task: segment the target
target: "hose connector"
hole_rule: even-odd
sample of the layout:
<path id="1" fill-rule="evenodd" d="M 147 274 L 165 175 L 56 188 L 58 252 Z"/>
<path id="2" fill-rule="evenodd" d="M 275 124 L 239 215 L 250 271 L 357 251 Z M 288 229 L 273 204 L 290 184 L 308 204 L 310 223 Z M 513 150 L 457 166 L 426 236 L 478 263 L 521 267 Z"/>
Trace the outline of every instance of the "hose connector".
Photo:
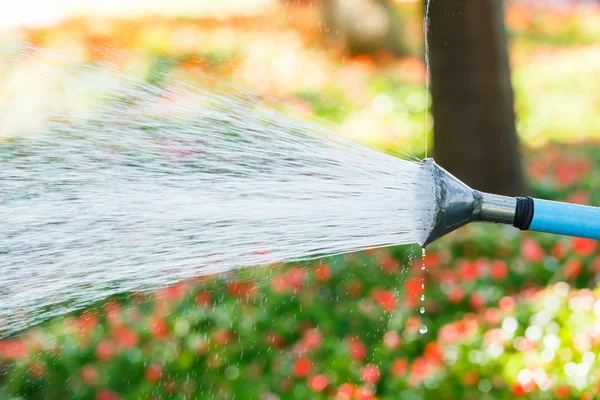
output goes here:
<path id="1" fill-rule="evenodd" d="M 514 223 L 514 227 L 518 228 L 521 230 L 529 230 L 532 221 L 534 216 L 534 202 L 533 198 L 529 197 L 520 197 L 516 199 L 517 201 Z"/>
<path id="2" fill-rule="evenodd" d="M 479 192 L 481 200 L 481 211 L 479 215 L 475 215 L 474 221 L 480 221 L 513 225 L 515 221 L 515 216 L 517 204 L 518 202 L 516 198 L 492 194 Z"/>

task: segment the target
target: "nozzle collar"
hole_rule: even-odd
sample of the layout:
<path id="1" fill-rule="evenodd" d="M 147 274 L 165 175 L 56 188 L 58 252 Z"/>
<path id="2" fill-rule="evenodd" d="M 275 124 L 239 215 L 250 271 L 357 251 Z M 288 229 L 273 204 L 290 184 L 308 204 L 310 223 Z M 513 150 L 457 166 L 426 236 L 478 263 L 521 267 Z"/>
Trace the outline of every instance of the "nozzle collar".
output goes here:
<path id="1" fill-rule="evenodd" d="M 517 202 L 514 223 L 514 227 L 518 228 L 521 230 L 529 230 L 534 214 L 534 200 L 530 197 L 518 197 Z"/>

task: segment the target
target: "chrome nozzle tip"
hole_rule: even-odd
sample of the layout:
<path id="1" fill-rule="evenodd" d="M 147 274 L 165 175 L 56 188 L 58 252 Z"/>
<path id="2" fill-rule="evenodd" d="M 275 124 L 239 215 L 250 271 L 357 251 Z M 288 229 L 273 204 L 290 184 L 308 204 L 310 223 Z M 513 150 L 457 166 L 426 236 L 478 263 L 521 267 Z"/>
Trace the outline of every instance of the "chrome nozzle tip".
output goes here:
<path id="1" fill-rule="evenodd" d="M 422 245 L 425 246 L 437 239 L 461 227 L 474 220 L 474 214 L 476 214 L 476 205 L 481 196 L 479 192 L 473 190 L 444 169 L 437 165 L 433 159 L 425 159 L 423 162 L 424 167 L 429 169 L 434 178 L 435 194 L 433 225 L 428 236 Z"/>

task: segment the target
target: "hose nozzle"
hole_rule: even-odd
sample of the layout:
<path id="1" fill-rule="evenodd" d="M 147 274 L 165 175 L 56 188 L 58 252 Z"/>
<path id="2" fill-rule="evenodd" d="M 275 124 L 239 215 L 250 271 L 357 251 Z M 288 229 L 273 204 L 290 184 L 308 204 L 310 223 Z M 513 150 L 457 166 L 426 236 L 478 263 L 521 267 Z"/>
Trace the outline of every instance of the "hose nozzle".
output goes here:
<path id="1" fill-rule="evenodd" d="M 435 196 L 434 215 L 433 222 L 428 235 L 422 245 L 422 247 L 470 222 L 476 221 L 509 224 L 522 230 L 529 230 L 595 239 L 600 241 L 600 208 L 524 197 L 515 198 L 480 192 L 469 187 L 435 163 L 432 159 L 425 159 L 422 165 L 432 173 L 434 178 Z"/>
<path id="2" fill-rule="evenodd" d="M 519 199 L 515 198 L 485 193 L 472 189 L 441 167 L 436 164 L 433 159 L 425 159 L 423 163 L 424 167 L 429 169 L 434 178 L 435 194 L 435 206 L 433 223 L 429 235 L 424 242 L 423 247 L 445 235 L 471 222 L 482 221 L 514 225 L 517 212 L 517 206 Z"/>

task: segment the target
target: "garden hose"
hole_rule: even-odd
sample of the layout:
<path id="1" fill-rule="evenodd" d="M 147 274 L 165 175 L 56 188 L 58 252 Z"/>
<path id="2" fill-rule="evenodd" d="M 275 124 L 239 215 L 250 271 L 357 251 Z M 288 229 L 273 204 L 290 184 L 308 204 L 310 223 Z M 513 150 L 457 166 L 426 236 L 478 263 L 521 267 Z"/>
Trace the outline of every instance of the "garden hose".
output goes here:
<path id="1" fill-rule="evenodd" d="M 434 215 L 433 223 L 428 236 L 422 246 L 424 246 L 470 222 L 487 222 L 507 224 L 512 225 L 522 230 L 528 230 L 595 239 L 600 239 L 600 208 L 524 197 L 515 198 L 480 192 L 469 187 L 451 174 L 439 166 L 431 159 L 425 159 L 422 164 L 431 171 L 434 177 L 435 192 Z"/>

